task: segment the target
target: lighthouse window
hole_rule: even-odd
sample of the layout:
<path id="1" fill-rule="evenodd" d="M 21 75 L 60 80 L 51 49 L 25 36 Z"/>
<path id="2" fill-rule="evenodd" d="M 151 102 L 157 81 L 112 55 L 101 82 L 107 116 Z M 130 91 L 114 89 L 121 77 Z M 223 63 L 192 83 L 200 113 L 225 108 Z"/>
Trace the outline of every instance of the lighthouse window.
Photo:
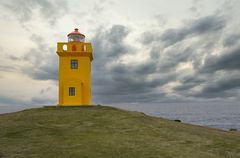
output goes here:
<path id="1" fill-rule="evenodd" d="M 78 67 L 78 60 L 74 60 L 76 59 L 72 60 L 71 61 L 71 69 L 77 69 Z"/>
<path id="2" fill-rule="evenodd" d="M 67 45 L 65 43 L 63 46 L 63 51 L 67 51 Z"/>
<path id="3" fill-rule="evenodd" d="M 69 87 L 69 96 L 75 96 L 75 87 Z"/>

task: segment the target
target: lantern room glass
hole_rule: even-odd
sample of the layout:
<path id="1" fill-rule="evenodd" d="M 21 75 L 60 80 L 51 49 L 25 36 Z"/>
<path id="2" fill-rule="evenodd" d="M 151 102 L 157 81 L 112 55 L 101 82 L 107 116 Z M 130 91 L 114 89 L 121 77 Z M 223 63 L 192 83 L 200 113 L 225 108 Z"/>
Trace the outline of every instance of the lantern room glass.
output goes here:
<path id="1" fill-rule="evenodd" d="M 85 42 L 85 37 L 82 35 L 69 35 L 68 37 L 68 41 L 71 42 L 75 41 L 80 42 Z"/>

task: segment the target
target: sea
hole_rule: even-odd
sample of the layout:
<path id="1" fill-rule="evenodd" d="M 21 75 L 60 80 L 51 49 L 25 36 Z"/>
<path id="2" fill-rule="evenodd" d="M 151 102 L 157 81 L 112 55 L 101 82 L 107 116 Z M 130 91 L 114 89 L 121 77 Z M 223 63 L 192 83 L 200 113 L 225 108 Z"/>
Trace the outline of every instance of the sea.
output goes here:
<path id="1" fill-rule="evenodd" d="M 119 108 L 128 110 L 142 112 L 148 115 L 165 118 L 172 120 L 180 120 L 185 123 L 204 126 L 214 128 L 222 129 L 227 131 L 233 129 L 240 131 L 240 103 L 213 103 L 215 102 L 207 103 L 156 103 L 148 104 L 144 103 L 138 104 L 140 103 L 122 104 L 116 104 L 113 106 Z M 7 113 L 15 112 L 30 108 L 36 108 L 41 106 L 0 106 L 0 114 Z"/>
<path id="2" fill-rule="evenodd" d="M 170 119 L 171 120 L 181 120 L 181 122 L 209 127 L 214 128 L 222 129 L 227 131 L 231 129 L 235 129 L 240 132 L 240 103 L 216 103 L 210 102 L 212 103 L 162 103 L 147 105 L 149 104 L 135 104 L 117 105 L 115 106 L 124 109 L 134 111 L 144 112 L 146 114 L 153 116 Z"/>

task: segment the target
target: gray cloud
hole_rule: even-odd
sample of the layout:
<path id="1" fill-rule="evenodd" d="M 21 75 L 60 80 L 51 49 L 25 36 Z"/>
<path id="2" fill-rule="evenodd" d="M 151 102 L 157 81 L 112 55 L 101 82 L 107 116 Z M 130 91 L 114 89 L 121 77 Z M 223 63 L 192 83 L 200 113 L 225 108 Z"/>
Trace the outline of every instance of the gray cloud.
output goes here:
<path id="1" fill-rule="evenodd" d="M 33 58 L 25 58 L 25 61 L 27 61 L 31 63 L 32 65 L 32 67 L 23 67 L 22 69 L 23 73 L 27 74 L 28 75 L 34 79 L 39 80 L 58 80 L 58 59 L 55 53 L 54 54 L 54 49 L 50 49 L 52 53 L 45 56 L 41 56 L 38 58 L 37 59 Z M 40 52 L 32 50 L 28 55 L 31 55 L 35 53 L 40 53 Z M 33 62 L 37 60 L 41 60 L 37 62 Z"/>
<path id="2" fill-rule="evenodd" d="M 222 98 L 235 97 L 239 95 L 239 93 L 235 91 L 240 89 L 240 76 L 238 75 L 239 76 L 227 77 L 223 78 L 215 82 L 211 83 L 211 82 L 207 85 L 205 85 L 201 91 L 197 93 L 195 93 L 192 95 L 196 97 L 209 98 Z"/>
<path id="3" fill-rule="evenodd" d="M 240 94 L 236 91 L 239 89 L 239 76 L 240 58 L 239 53 L 240 55 L 240 50 L 238 44 L 236 46 L 229 48 L 229 46 L 225 47 L 224 51 L 223 51 L 218 55 L 211 55 L 207 56 L 203 65 L 201 65 L 195 69 L 194 73 L 183 77 L 179 76 L 178 75 L 178 79 L 182 84 L 174 88 L 178 93 L 190 96 L 205 98 L 213 98 L 236 97 Z M 202 90 L 199 92 L 193 94 L 192 89 L 198 86 L 202 87 Z"/>
<path id="4" fill-rule="evenodd" d="M 174 88 L 177 93 L 186 96 L 192 96 L 196 98 L 198 97 L 205 98 L 217 98 L 236 97 L 240 94 L 236 92 L 239 88 L 239 58 L 237 54 L 239 53 L 238 49 L 232 49 L 227 52 L 223 53 L 218 57 L 214 56 L 207 57 L 204 65 L 200 66 L 200 68 L 195 70 L 192 74 L 188 75 L 178 76 L 178 79 L 182 84 Z M 196 87 L 200 87 L 203 89 L 199 92 L 193 92 L 192 89 Z"/>
<path id="5" fill-rule="evenodd" d="M 101 28 L 99 30 L 96 34 L 96 36 L 92 39 L 93 45 L 99 53 L 94 54 L 94 56 L 98 58 L 102 56 L 104 57 L 115 58 L 119 57 L 121 55 L 131 52 L 133 48 L 128 45 L 123 41 L 126 36 L 128 35 L 129 31 L 127 28 L 121 25 L 113 25 L 111 29 L 106 31 Z"/>
<path id="6" fill-rule="evenodd" d="M 188 75 L 182 77 L 178 77 L 178 79 L 182 84 L 174 88 L 174 90 L 178 91 L 179 93 L 183 93 L 188 94 L 189 91 L 193 88 L 197 86 L 202 84 L 202 83 L 206 82 L 208 77 L 205 76 L 200 74 L 194 74 L 196 73 Z"/>
<path id="7" fill-rule="evenodd" d="M 162 34 L 157 33 L 153 33 L 149 32 L 143 33 L 142 38 L 140 39 L 144 39 L 142 41 L 143 44 L 149 44 L 153 42 L 156 42 L 164 44 L 165 46 L 169 46 L 181 41 L 189 37 L 195 36 L 206 35 L 207 33 L 211 33 L 212 34 L 218 31 L 223 29 L 226 24 L 226 19 L 224 18 L 226 17 L 213 15 L 211 16 L 204 17 L 190 21 L 180 28 L 170 29 L 165 30 Z"/>
<path id="8" fill-rule="evenodd" d="M 55 103 L 56 101 L 50 98 L 41 96 L 37 97 L 34 97 L 29 100 L 30 101 L 20 99 L 15 96 L 0 96 L 0 105 L 5 105 L 3 106 L 10 105 L 14 105 L 18 106 L 29 105 L 33 106 L 34 105 L 44 105 L 42 104 L 49 105 Z"/>
<path id="9" fill-rule="evenodd" d="M 123 64 L 118 61 L 124 55 L 140 53 L 139 50 L 132 45 L 128 44 L 125 40 L 131 33 L 130 29 L 122 25 L 114 25 L 110 28 L 99 28 L 96 32 L 94 37 L 90 41 L 92 42 L 94 53 L 94 60 L 92 64 L 92 83 L 93 101 L 98 103 L 139 102 L 164 102 L 176 100 L 182 100 L 190 98 L 201 98 L 236 97 L 239 95 L 236 91 L 240 88 L 238 84 L 239 79 L 234 71 L 238 72 L 239 62 L 239 50 L 238 43 L 224 44 L 227 39 L 226 35 L 221 32 L 227 23 L 225 18 L 217 16 L 207 16 L 187 23 L 182 28 L 169 29 L 162 33 L 155 34 L 151 32 L 144 36 L 146 41 L 142 41 L 151 51 L 141 52 L 142 54 L 146 54 L 150 53 L 150 58 L 146 61 L 135 64 Z M 46 45 L 43 38 L 38 35 L 33 35 L 31 38 L 38 46 L 29 50 L 22 58 L 10 57 L 13 60 L 22 60 L 30 63 L 33 67 L 22 67 L 21 71 L 35 79 L 42 80 L 57 80 L 58 68 L 58 59 L 54 49 Z M 182 97 L 172 97 L 166 92 L 158 89 L 172 81 L 180 82 L 180 84 L 172 89 L 173 93 L 177 94 Z M 176 70 L 179 64 L 190 63 L 194 66 L 191 72 L 177 72 Z M 219 43 L 223 43 L 224 51 L 218 56 L 210 55 L 214 48 Z M 218 76 L 218 71 L 223 71 L 228 74 L 232 76 L 225 81 L 223 76 Z M 202 92 L 195 92 L 191 90 L 199 85 L 202 88 Z M 33 98 L 31 102 L 41 103 L 45 103 L 39 98 Z M 192 42 L 187 38 L 193 36 L 198 36 L 197 41 Z M 209 81 L 216 81 L 210 84 Z"/>
<path id="10" fill-rule="evenodd" d="M 240 34 L 232 34 L 228 36 L 224 39 L 223 44 L 226 48 L 226 46 L 230 47 L 236 45 L 240 40 Z"/>
<path id="11" fill-rule="evenodd" d="M 155 60 L 148 60 L 144 62 L 137 64 L 128 64 L 116 63 L 117 60 L 122 56 L 126 54 L 132 54 L 136 53 L 137 49 L 125 43 L 124 39 L 128 36 L 129 32 L 127 28 L 123 26 L 118 25 L 113 27 L 109 30 L 102 30 L 98 32 L 96 36 L 92 39 L 95 52 L 95 59 L 93 62 L 93 98 L 97 101 L 102 101 L 106 103 L 113 103 L 117 101 L 133 102 L 137 101 L 146 102 L 151 98 L 152 102 L 155 95 L 155 100 L 161 99 L 165 94 L 162 92 L 152 92 L 157 86 L 161 86 L 175 78 L 175 74 L 169 73 L 162 74 L 160 78 L 151 79 L 147 78 L 154 73 L 159 73 L 158 64 Z M 118 49 L 114 48 L 117 47 Z"/>
<path id="12" fill-rule="evenodd" d="M 0 105 L 24 105 L 25 103 L 25 101 L 18 99 L 14 96 L 13 97 L 7 96 L 0 96 Z"/>
<path id="13" fill-rule="evenodd" d="M 192 21 L 189 28 L 189 32 L 193 34 L 202 34 L 209 33 L 209 32 L 213 33 L 220 30 L 224 28 L 226 24 L 226 20 L 224 16 L 220 16 L 212 15 L 213 16 L 209 16 L 205 17 Z"/>
<path id="14" fill-rule="evenodd" d="M 56 101 L 56 100 L 49 98 L 41 96 L 39 97 L 35 97 L 31 98 L 31 105 L 50 105 L 55 103 Z"/>
<path id="15" fill-rule="evenodd" d="M 11 66 L 6 66 L 0 65 L 0 71 L 11 72 L 15 71 L 17 69 L 15 67 Z"/>
<path id="16" fill-rule="evenodd" d="M 146 45 L 151 49 L 150 53 L 152 60 L 157 61 L 158 73 L 163 75 L 163 72 L 173 72 L 180 63 L 190 62 L 193 66 L 193 71 L 191 72 L 175 73 L 174 79 L 168 81 L 178 81 L 181 83 L 173 89 L 177 94 L 182 96 L 182 98 L 186 97 L 195 98 L 211 98 L 232 97 L 236 97 L 240 94 L 236 92 L 239 88 L 238 83 L 238 78 L 235 71 L 239 72 L 240 63 L 239 50 L 239 31 L 229 35 L 224 34 L 224 30 L 231 21 L 223 16 L 212 15 L 212 16 L 203 17 L 184 24 L 184 26 L 179 28 L 168 29 L 161 33 L 157 32 L 146 32 L 142 34 L 141 39 L 142 44 Z M 224 49 L 218 56 L 214 55 L 211 55 L 216 47 L 222 47 L 218 44 L 221 43 Z M 232 76 L 227 81 L 223 80 L 225 76 L 218 76 L 218 70 Z M 203 87 L 202 91 L 197 93 L 193 91 L 194 87 Z M 191 37 L 197 37 L 195 41 L 191 41 Z M 211 83 L 210 81 L 215 81 L 215 83 Z"/>
<path id="17" fill-rule="evenodd" d="M 32 66 L 23 66 L 19 68 L 21 72 L 29 76 L 34 79 L 39 80 L 58 80 L 58 57 L 56 53 L 55 54 L 56 50 L 52 47 L 49 47 L 44 41 L 43 37 L 39 35 L 34 34 L 31 36 L 31 40 L 38 46 L 36 48 L 32 48 L 27 51 L 22 57 L 9 56 L 9 59 L 16 61 L 17 60 L 23 61 L 28 63 Z"/>
<path id="18" fill-rule="evenodd" d="M 166 24 L 167 20 L 163 15 L 158 14 L 154 16 L 156 20 L 158 25 L 161 27 L 162 27 Z"/>
<path id="19" fill-rule="evenodd" d="M 102 17 L 111 12 L 106 9 L 117 6 L 111 6 L 112 1 L 89 2 L 93 4 L 84 9 L 76 10 L 70 10 L 69 5 L 79 4 L 79 1 L 71 2 L 64 0 L 11 0 L 0 2 L 0 8 L 4 11 L 6 11 L 2 17 L 7 19 L 6 15 L 15 17 L 24 27 L 28 29 L 41 21 L 43 31 L 49 31 L 53 32 L 49 29 L 44 28 L 47 24 L 51 25 L 58 24 L 58 19 L 67 14 L 71 19 L 62 19 L 64 23 L 66 20 L 75 25 L 79 21 L 93 23 L 90 27 L 84 30 L 92 31 L 96 29 L 95 33 L 89 41 L 92 42 L 94 53 L 94 60 L 92 64 L 92 83 L 93 101 L 97 103 L 110 103 L 169 102 L 175 102 L 194 99 L 195 100 L 201 99 L 205 100 L 217 98 L 239 98 L 240 80 L 239 74 L 240 60 L 240 34 L 237 23 L 234 19 L 229 18 L 233 12 L 227 13 L 226 5 L 224 2 L 224 9 L 216 11 L 213 15 L 203 16 L 207 14 L 202 12 L 201 13 L 200 0 L 194 0 L 191 9 L 190 7 L 191 15 L 195 19 L 185 19 L 181 26 L 169 28 L 165 25 L 167 20 L 175 20 L 175 17 L 168 19 L 159 14 L 155 14 L 153 23 L 149 22 L 146 26 L 155 26 L 148 29 L 137 25 L 136 34 L 139 28 L 145 31 L 136 41 L 126 42 L 126 40 L 134 30 L 122 25 L 114 25 L 109 28 L 105 27 L 115 21 L 110 19 L 105 26 L 105 20 L 99 21 Z M 38 34 L 33 34 L 30 40 L 36 45 L 26 51 L 24 55 L 20 57 L 9 55 L 7 60 L 13 61 L 9 62 L 4 61 L 0 67 L 0 71 L 3 72 L 0 77 L 2 79 L 6 72 L 23 73 L 35 80 L 54 80 L 53 84 L 57 83 L 58 77 L 58 57 L 55 51 L 54 45 L 48 45 L 45 38 Z M 48 104 L 55 103 L 54 99 L 43 97 L 53 92 L 47 88 L 39 91 L 39 96 L 31 98 L 28 102 L 20 99 L 0 96 L 0 104 Z M 144 62 L 132 63 L 127 64 L 119 61 L 123 56 L 139 54 L 144 58 L 148 58 Z M 192 66 L 192 68 L 184 68 L 185 64 Z M 94 28 L 101 24 L 104 24 L 101 28 Z M 156 26 L 164 30 L 158 32 Z M 133 44 L 139 43 L 140 49 Z M 0 47 L 1 52 L 6 50 Z M 216 55 L 212 55 L 221 49 Z M 15 23 L 13 18 L 11 22 Z"/>
<path id="20" fill-rule="evenodd" d="M 222 52 L 220 56 L 216 56 L 212 55 L 207 58 L 204 65 L 201 69 L 201 71 L 210 72 L 210 73 L 214 71 L 223 70 L 239 70 L 240 66 L 240 46 L 239 46 L 232 48 L 230 50 L 230 48 Z"/>
<path id="21" fill-rule="evenodd" d="M 67 1 L 63 0 L 16 0 L 9 0 L 7 1 L 2 1 L 0 4 L 1 5 L 5 8 L 9 9 L 13 14 L 13 15 L 17 17 L 18 20 L 22 23 L 30 21 L 33 17 L 32 16 L 34 12 L 34 11 L 38 11 L 38 12 L 44 20 L 48 21 L 51 24 L 55 24 L 56 20 L 60 17 L 64 16 L 64 15 L 68 9 L 68 5 Z"/>
<path id="22" fill-rule="evenodd" d="M 172 48 L 172 49 L 165 52 L 165 55 L 161 55 L 160 57 L 161 63 L 160 61 L 158 65 L 162 71 L 163 72 L 169 71 L 175 69 L 178 64 L 193 60 L 194 56 L 193 54 L 194 52 L 193 48 L 189 47 L 185 48 L 181 46 L 181 47 Z M 158 57 L 157 59 L 159 60 Z"/>

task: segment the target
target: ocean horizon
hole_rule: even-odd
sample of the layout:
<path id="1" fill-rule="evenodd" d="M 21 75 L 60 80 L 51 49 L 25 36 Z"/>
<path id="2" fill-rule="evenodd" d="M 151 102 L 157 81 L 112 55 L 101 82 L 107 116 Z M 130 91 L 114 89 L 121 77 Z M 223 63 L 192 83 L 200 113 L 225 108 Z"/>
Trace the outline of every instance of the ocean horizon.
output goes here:
<path id="1" fill-rule="evenodd" d="M 199 125 L 208 127 L 222 129 L 227 131 L 231 129 L 236 129 L 240 132 L 240 105 L 236 103 L 156 103 L 151 105 L 141 103 L 143 104 L 116 104 L 111 106 L 127 110 L 134 111 L 142 112 L 148 115 L 153 116 L 164 118 L 172 120 L 181 120 L 182 122 L 191 124 L 195 125 Z M 25 109 L 43 107 L 41 106 L 28 106 L 0 106 L 0 114 L 15 112 L 20 111 Z"/>

